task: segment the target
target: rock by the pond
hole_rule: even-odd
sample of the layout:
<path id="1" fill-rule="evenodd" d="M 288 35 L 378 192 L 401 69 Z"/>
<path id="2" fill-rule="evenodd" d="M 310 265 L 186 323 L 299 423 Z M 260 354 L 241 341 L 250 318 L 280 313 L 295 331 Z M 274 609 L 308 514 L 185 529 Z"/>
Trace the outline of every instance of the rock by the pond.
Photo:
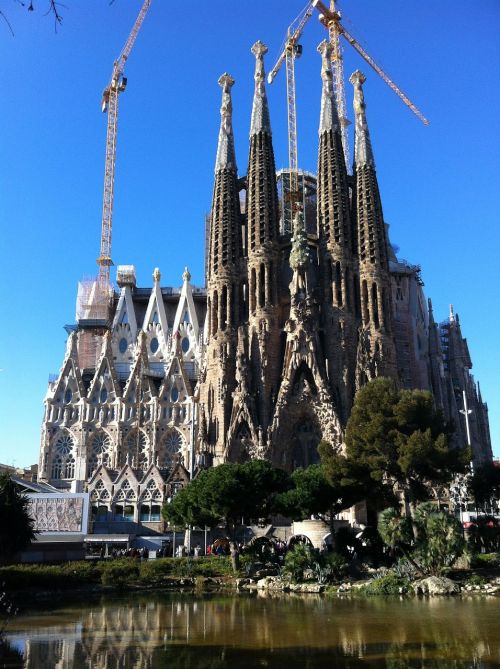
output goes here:
<path id="1" fill-rule="evenodd" d="M 416 594 L 422 594 L 431 596 L 438 595 L 451 595 L 460 593 L 460 587 L 457 583 L 446 577 L 431 576 L 417 581 L 412 586 Z"/>

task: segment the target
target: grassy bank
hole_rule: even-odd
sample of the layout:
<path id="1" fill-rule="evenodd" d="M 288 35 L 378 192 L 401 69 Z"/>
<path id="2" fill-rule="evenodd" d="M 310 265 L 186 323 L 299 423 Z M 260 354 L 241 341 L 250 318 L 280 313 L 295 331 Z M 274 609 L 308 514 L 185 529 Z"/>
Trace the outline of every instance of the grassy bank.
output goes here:
<path id="1" fill-rule="evenodd" d="M 223 578 L 233 575 L 229 558 L 223 557 L 194 558 L 164 558 L 151 561 L 143 561 L 132 558 L 113 559 L 107 560 L 70 562 L 58 565 L 15 565 L 0 567 L 0 583 L 4 583 L 2 588 L 10 593 L 27 589 L 36 590 L 68 590 L 85 586 L 110 586 L 119 587 L 128 586 L 147 587 L 167 585 L 175 579 L 205 577 Z"/>

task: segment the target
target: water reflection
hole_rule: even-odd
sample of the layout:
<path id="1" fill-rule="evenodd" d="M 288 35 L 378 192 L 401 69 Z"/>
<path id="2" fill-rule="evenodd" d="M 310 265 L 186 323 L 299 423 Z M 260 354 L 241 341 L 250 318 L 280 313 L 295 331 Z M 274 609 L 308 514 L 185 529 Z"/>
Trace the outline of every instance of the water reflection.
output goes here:
<path id="1" fill-rule="evenodd" d="M 263 666 L 270 667 L 379 667 L 398 669 L 414 667 L 439 668 L 493 667 L 500 665 L 500 641 L 498 631 L 500 601 L 493 598 L 463 600 L 457 599 L 411 600 L 364 599 L 344 600 L 312 596 L 215 596 L 197 597 L 177 594 L 102 600 L 91 604 L 65 607 L 51 612 L 38 612 L 18 617 L 10 629 L 9 642 L 24 653 L 24 666 L 28 669 L 75 669 L 86 668 L 113 669 L 202 668 L 219 669 Z"/>

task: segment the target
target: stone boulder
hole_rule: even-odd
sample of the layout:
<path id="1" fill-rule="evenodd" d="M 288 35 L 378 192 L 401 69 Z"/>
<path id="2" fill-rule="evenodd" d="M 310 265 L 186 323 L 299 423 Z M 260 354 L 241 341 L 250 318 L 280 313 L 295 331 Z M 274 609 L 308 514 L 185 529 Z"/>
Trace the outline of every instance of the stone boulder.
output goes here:
<path id="1" fill-rule="evenodd" d="M 460 593 L 460 585 L 446 577 L 431 576 L 426 578 L 419 580 L 412 584 L 412 586 L 416 594 L 420 594 L 432 596 L 441 595 L 454 595 Z"/>

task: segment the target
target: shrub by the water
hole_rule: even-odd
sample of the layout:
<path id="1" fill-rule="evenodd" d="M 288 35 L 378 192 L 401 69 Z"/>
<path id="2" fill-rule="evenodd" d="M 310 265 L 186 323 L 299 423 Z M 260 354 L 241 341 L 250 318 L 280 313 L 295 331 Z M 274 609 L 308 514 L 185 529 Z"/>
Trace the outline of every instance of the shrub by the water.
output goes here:
<path id="1" fill-rule="evenodd" d="M 392 572 L 388 572 L 383 575 L 375 579 L 366 585 L 361 590 L 362 593 L 368 595 L 396 595 L 405 594 L 410 591 L 410 581 L 406 578 L 398 576 Z"/>
<path id="2" fill-rule="evenodd" d="M 132 558 L 68 562 L 58 565 L 39 565 L 23 564 L 0 567 L 0 582 L 5 582 L 5 587 L 10 591 L 28 589 L 61 590 L 90 585 L 101 584 L 122 587 L 126 584 L 136 583 L 144 586 L 156 584 L 160 585 L 166 578 L 205 577 L 217 577 L 233 575 L 229 557 L 202 557 L 194 559 L 187 558 L 164 558 L 151 561 L 142 561 Z"/>
<path id="3" fill-rule="evenodd" d="M 316 560 L 314 555 L 309 546 L 298 542 L 292 549 L 288 551 L 285 557 L 284 566 L 283 570 L 285 574 L 289 575 L 292 581 L 297 582 L 303 581 L 305 569 L 312 569 Z"/>
<path id="4" fill-rule="evenodd" d="M 102 585 L 114 585 L 118 587 L 122 587 L 126 584 L 137 580 L 140 572 L 139 564 L 135 560 L 125 558 L 120 560 L 114 560 L 107 562 L 101 562 L 102 568 L 101 579 Z"/>

